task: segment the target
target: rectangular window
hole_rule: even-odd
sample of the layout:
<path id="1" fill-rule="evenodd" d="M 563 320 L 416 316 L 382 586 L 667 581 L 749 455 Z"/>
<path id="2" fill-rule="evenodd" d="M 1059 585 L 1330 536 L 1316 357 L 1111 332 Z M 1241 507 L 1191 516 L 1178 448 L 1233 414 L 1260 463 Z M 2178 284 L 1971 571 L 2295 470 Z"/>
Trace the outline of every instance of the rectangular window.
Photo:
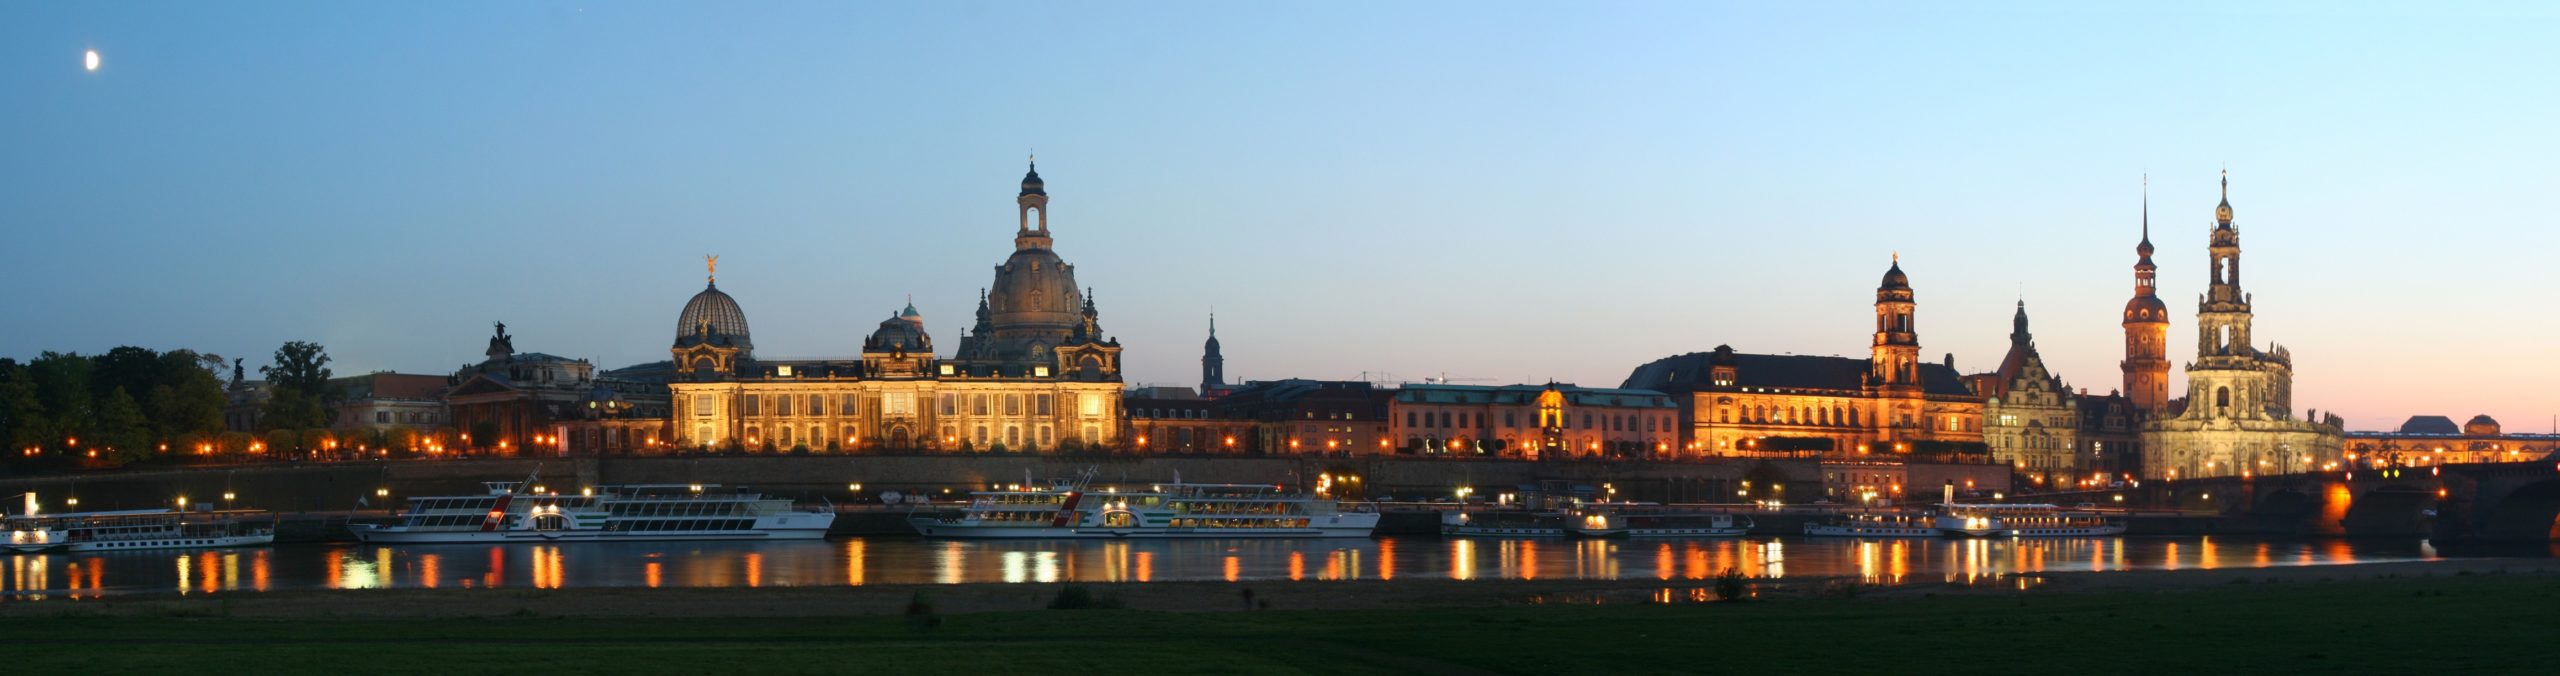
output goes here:
<path id="1" fill-rule="evenodd" d="M 858 395 L 852 394 L 844 394 L 841 398 L 839 411 L 839 415 L 851 416 L 858 415 L 859 410 L 858 401 Z"/>
<path id="2" fill-rule="evenodd" d="M 749 394 L 744 396 L 743 403 L 743 416 L 755 416 L 760 415 L 760 406 L 759 395 Z"/>
<path id="3" fill-rule="evenodd" d="M 1010 416 L 1022 416 L 1023 402 L 1022 396 L 1018 394 L 1010 394 L 1005 396 L 1005 415 Z"/>
<path id="4" fill-rule="evenodd" d="M 715 417 L 717 409 L 715 395 L 705 394 L 699 394 L 694 397 L 693 407 L 695 416 L 704 418 Z"/>
<path id="5" fill-rule="evenodd" d="M 384 411 L 377 411 L 375 418 L 377 423 L 388 423 L 390 414 Z"/>
<path id="6" fill-rule="evenodd" d="M 938 396 L 938 411 L 940 415 L 951 416 L 958 416 L 958 395 L 953 393 L 943 393 Z"/>
<path id="7" fill-rule="evenodd" d="M 792 416 L 793 401 L 796 397 L 792 395 L 785 394 L 774 397 L 775 413 L 778 416 Z"/>
<path id="8" fill-rule="evenodd" d="M 1049 416 L 1053 415 L 1053 395 L 1044 393 L 1036 396 L 1036 415 L 1041 416 Z M 1047 439 L 1044 435 L 1043 440 L 1045 446 L 1047 442 Z"/>
<path id="9" fill-rule="evenodd" d="M 907 392 L 898 392 L 885 395 L 884 403 L 885 415 L 896 416 L 914 416 L 914 394 Z"/>
<path id="10" fill-rule="evenodd" d="M 990 414 L 990 410 L 988 398 L 985 394 L 977 394 L 971 396 L 971 406 L 973 415 L 980 416 L 986 416 Z"/>
<path id="11" fill-rule="evenodd" d="M 1043 426 L 1038 429 L 1039 441 L 1039 445 L 1043 448 L 1048 448 L 1052 447 L 1053 441 L 1053 428 L 1047 426 Z M 1044 398 L 1048 395 L 1043 395 Z"/>
<path id="12" fill-rule="evenodd" d="M 1413 411 L 1408 411 L 1407 416 L 1406 425 L 1409 427 L 1418 427 L 1417 418 L 1417 413 Z"/>
<path id="13" fill-rule="evenodd" d="M 1080 407 L 1081 415 L 1088 417 L 1096 417 L 1104 415 L 1104 403 L 1100 395 L 1094 394 L 1081 395 Z M 1090 440 L 1099 441 L 1089 432 L 1086 436 Z"/>

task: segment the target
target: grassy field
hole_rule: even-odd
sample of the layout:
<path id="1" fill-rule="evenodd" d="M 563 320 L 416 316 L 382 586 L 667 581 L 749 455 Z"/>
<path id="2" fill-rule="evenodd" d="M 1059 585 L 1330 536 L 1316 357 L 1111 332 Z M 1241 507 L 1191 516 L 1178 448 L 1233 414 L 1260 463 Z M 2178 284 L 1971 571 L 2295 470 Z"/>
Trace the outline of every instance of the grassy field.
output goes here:
<path id="1" fill-rule="evenodd" d="M 1176 613 L 1126 610 L 1023 611 L 946 615 L 935 629 L 918 630 L 903 617 L 610 619 L 519 616 L 471 619 L 248 619 L 197 610 L 157 617 L 91 617 L 71 607 L 53 616 L 0 619 L 10 673 L 485 673 L 1058 673 L 1413 674 L 1440 673 L 2150 673 L 2546 673 L 2560 656 L 2560 575 L 2492 573 L 2331 581 L 2269 581 L 2240 572 L 2223 582 L 2174 590 L 1832 596 L 1737 603 L 1560 605 L 1422 609 Z"/>

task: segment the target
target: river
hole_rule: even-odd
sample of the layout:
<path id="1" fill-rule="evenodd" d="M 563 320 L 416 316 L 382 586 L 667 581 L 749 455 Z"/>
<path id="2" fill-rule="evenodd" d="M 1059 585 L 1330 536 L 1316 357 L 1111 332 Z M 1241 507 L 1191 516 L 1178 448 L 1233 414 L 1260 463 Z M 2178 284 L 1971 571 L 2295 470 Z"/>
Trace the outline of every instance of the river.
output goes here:
<path id="1" fill-rule="evenodd" d="M 1946 540 L 1873 540 L 1785 538 L 1682 540 L 1561 540 L 1433 538 L 1117 541 L 955 541 L 906 538 L 861 538 L 811 542 L 444 545 L 294 545 L 226 550 L 8 555 L 0 559 L 0 603 L 130 592 L 210 593 L 238 591 L 383 588 L 768 587 L 904 584 L 1399 579 L 1709 579 L 1728 569 L 1771 578 L 1856 577 L 1876 584 L 1997 579 L 2011 574 L 2052 571 L 2250 568 L 2437 559 L 2435 549 L 2418 540 L 2276 540 L 2218 537 Z"/>

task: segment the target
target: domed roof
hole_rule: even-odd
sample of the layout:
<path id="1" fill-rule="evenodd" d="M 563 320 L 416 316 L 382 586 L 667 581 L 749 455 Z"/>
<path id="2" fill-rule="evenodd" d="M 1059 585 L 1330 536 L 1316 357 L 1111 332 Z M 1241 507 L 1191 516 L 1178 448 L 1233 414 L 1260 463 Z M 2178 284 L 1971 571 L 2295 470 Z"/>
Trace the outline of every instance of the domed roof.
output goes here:
<path id="1" fill-rule="evenodd" d="M 1906 290 L 1910 288 L 1907 276 L 1898 266 L 1898 253 L 1892 265 L 1883 276 L 1879 290 Z"/>
<path id="2" fill-rule="evenodd" d="M 2165 304 L 2157 296 L 2139 295 L 2130 299 L 2125 306 L 2126 320 L 2133 320 L 2166 322 L 2168 318 L 2168 311 Z"/>
<path id="3" fill-rule="evenodd" d="M 876 330 L 865 341 L 864 348 L 865 352 L 882 352 L 897 350 L 913 353 L 930 353 L 932 349 L 930 338 L 924 329 L 920 315 L 911 304 L 900 313 L 882 321 Z"/>
<path id="4" fill-rule="evenodd" d="M 2495 419 L 2485 414 L 2477 415 L 2466 422 L 2463 429 L 2465 434 L 2479 436 L 2489 436 L 2501 434 L 2501 426 Z"/>
<path id="5" fill-rule="evenodd" d="M 1036 173 L 1036 162 L 1032 162 L 1021 184 L 1021 195 L 1045 195 L 1043 179 Z"/>
<path id="6" fill-rule="evenodd" d="M 1081 323 L 1080 313 L 1084 300 L 1072 268 L 1052 251 L 1044 248 L 1017 249 L 998 269 L 988 294 L 992 330 L 1000 332 L 1016 329 L 1028 329 L 1066 331 Z"/>
<path id="7" fill-rule="evenodd" d="M 676 333 L 679 341 L 696 336 L 707 323 L 713 336 L 725 338 L 736 344 L 745 344 L 749 338 L 749 328 L 741 308 L 734 299 L 713 284 L 690 299 L 680 315 Z"/>

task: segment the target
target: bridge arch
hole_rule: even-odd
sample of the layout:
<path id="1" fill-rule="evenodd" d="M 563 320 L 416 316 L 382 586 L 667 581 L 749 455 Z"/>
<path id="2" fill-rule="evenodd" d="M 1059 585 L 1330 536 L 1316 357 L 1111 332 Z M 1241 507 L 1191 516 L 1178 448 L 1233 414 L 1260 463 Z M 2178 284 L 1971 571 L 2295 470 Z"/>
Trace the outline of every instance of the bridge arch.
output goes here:
<path id="1" fill-rule="evenodd" d="M 2486 540 L 2521 541 L 2560 541 L 2560 477 L 2531 483 L 2518 487 L 2492 505 L 2481 505 L 2475 519 L 2474 537 Z"/>

